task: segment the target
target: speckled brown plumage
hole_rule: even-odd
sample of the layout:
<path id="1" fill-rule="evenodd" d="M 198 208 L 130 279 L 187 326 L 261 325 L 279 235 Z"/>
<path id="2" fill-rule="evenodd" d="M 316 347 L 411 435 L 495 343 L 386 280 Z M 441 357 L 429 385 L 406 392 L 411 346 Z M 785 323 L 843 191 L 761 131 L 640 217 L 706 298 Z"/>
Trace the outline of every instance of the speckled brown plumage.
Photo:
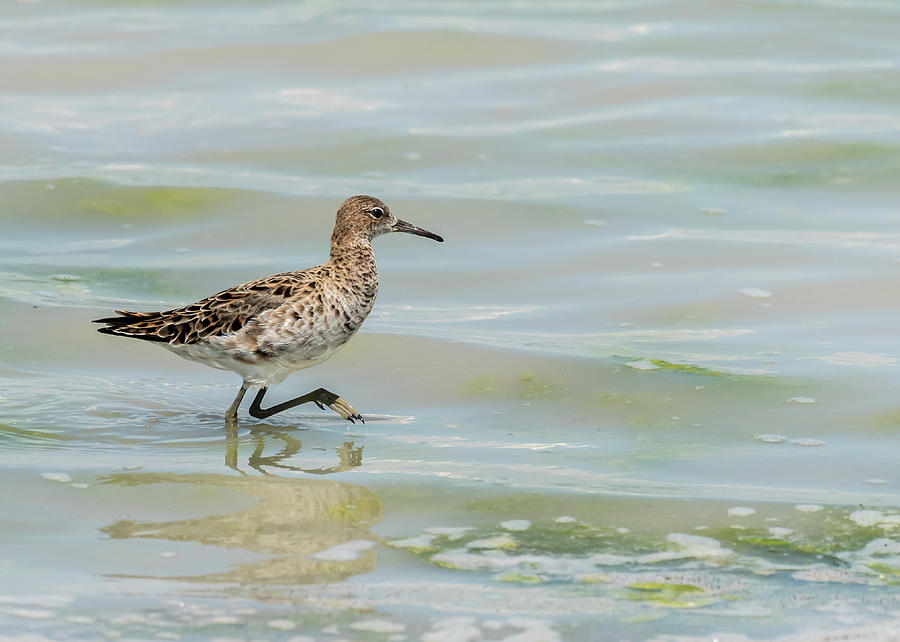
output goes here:
<path id="1" fill-rule="evenodd" d="M 280 273 L 231 287 L 187 306 L 159 312 L 115 311 L 119 315 L 94 321 L 105 325 L 98 332 L 157 342 L 182 357 L 238 373 L 245 382 L 230 411 L 235 409 L 247 388 L 263 388 L 250 410 L 260 413 L 259 402 L 267 387 L 281 382 L 291 372 L 314 365 L 328 358 L 351 338 L 371 311 L 378 289 L 378 274 L 370 240 L 385 233 L 402 231 L 442 241 L 441 237 L 396 219 L 384 203 L 370 196 L 354 196 L 344 202 L 337 212 L 329 260 L 324 264 L 298 271 Z M 334 406 L 329 394 L 306 400 Z"/>
<path id="2" fill-rule="evenodd" d="M 122 310 L 114 311 L 121 316 L 99 319 L 94 322 L 109 324 L 97 331 L 103 333 L 168 343 L 174 345 L 196 343 L 214 336 L 222 336 L 238 332 L 261 312 L 282 306 L 297 293 L 310 292 L 317 286 L 314 274 L 321 268 L 313 268 L 308 270 L 278 274 L 248 282 L 222 291 L 187 306 L 159 312 L 134 312 Z"/>

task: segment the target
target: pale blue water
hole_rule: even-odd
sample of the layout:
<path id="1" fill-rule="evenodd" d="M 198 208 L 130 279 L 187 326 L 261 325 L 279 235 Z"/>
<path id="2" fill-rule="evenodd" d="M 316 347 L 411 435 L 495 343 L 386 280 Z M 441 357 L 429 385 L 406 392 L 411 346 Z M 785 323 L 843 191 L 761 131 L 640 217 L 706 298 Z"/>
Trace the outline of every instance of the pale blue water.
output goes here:
<path id="1" fill-rule="evenodd" d="M 42 1 L 0 5 L 0 327 L 3 331 L 0 396 L 0 639 L 147 639 L 480 640 L 713 639 L 895 639 L 900 628 L 900 437 L 898 305 L 900 203 L 900 6 L 893 2 L 281 3 Z M 186 303 L 238 282 L 324 261 L 335 208 L 355 192 L 377 194 L 402 218 L 444 235 L 445 245 L 399 234 L 375 242 L 382 282 L 375 310 L 360 335 L 332 361 L 292 377 L 272 393 L 274 402 L 322 386 L 338 391 L 369 419 L 349 428 L 333 414 L 303 407 L 260 424 L 243 413 L 238 441 L 225 439 L 222 416 L 239 383 L 234 376 L 182 361 L 155 346 L 98 335 L 89 321 L 116 308 L 150 310 Z"/>

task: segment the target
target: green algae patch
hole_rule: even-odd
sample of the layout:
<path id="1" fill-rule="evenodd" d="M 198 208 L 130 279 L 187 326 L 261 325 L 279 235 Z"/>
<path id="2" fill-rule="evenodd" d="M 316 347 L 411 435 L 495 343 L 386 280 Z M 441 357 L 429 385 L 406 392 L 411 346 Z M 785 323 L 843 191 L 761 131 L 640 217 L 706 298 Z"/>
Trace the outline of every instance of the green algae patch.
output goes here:
<path id="1" fill-rule="evenodd" d="M 471 378 L 463 382 L 462 387 L 465 394 L 472 396 L 495 396 L 505 399 L 538 400 L 561 399 L 560 386 L 551 384 L 534 374 L 527 372 L 518 376 L 506 374 L 482 375 Z"/>
<path id="2" fill-rule="evenodd" d="M 106 188 L 81 198 L 75 204 L 79 211 L 90 214 L 97 214 L 112 217 L 135 218 L 155 218 L 159 217 L 176 218 L 209 210 L 219 205 L 227 200 L 226 196 L 231 190 L 184 187 L 115 187 Z"/>
<path id="3" fill-rule="evenodd" d="M 519 544 L 516 540 L 506 534 L 501 534 L 496 536 L 469 541 L 466 545 L 469 548 L 477 550 L 509 550 L 518 548 Z"/>
<path id="4" fill-rule="evenodd" d="M 713 530 L 708 534 L 741 553 L 780 558 L 791 558 L 795 561 L 824 561 L 836 566 L 846 566 L 846 562 L 835 555 L 844 552 L 861 550 L 871 541 L 884 536 L 885 531 L 877 525 L 860 525 L 850 519 L 847 509 L 830 509 L 819 516 L 797 525 L 795 531 L 788 537 L 773 537 L 766 528 L 750 527 L 744 529 L 722 528 Z"/>
<path id="5" fill-rule="evenodd" d="M 879 432 L 894 434 L 900 424 L 900 409 L 895 409 L 875 414 L 870 420 L 872 429 Z"/>
<path id="6" fill-rule="evenodd" d="M 478 377 L 470 379 L 464 383 L 464 391 L 469 394 L 474 395 L 488 395 L 492 393 L 496 390 L 496 385 L 493 379 L 486 377 Z"/>
<path id="7" fill-rule="evenodd" d="M 662 543 L 656 538 L 632 532 L 620 533 L 612 527 L 598 527 L 585 524 L 561 523 L 539 524 L 525 530 L 515 532 L 515 547 L 521 554 L 578 556 L 599 553 L 606 553 L 618 555 L 632 555 L 657 552 L 662 548 L 669 548 L 666 543 Z M 473 541 L 488 541 L 503 536 L 501 531 L 493 529 L 481 529 L 470 532 L 463 540 L 451 542 L 455 546 L 470 544 Z"/>
<path id="8" fill-rule="evenodd" d="M 516 573 L 506 573 L 497 577 L 496 579 L 501 582 L 524 583 L 535 584 L 542 583 L 543 579 L 536 575 L 531 575 Z"/>
<path id="9" fill-rule="evenodd" d="M 697 608 L 707 606 L 714 601 L 702 588 L 688 584 L 670 584 L 655 582 L 637 582 L 627 586 L 620 596 L 633 601 L 649 602 L 653 604 L 670 608 Z"/>
<path id="10" fill-rule="evenodd" d="M 900 568 L 895 568 L 880 562 L 875 562 L 867 565 L 868 568 L 880 574 L 886 584 L 895 585 L 900 585 Z"/>
<path id="11" fill-rule="evenodd" d="M 703 376 L 719 377 L 734 376 L 732 374 L 693 364 L 680 364 L 658 359 L 651 359 L 650 363 L 662 370 L 675 371 L 690 374 L 695 374 Z"/>
<path id="12" fill-rule="evenodd" d="M 528 373 L 523 373 L 520 378 L 521 391 L 518 398 L 529 400 L 534 399 L 543 399 L 554 398 L 558 396 L 556 388 L 538 379 L 534 374 Z"/>
<path id="13" fill-rule="evenodd" d="M 768 377 L 769 375 L 748 374 L 723 371 L 695 364 L 687 363 L 678 363 L 672 362 L 662 359 L 653 359 L 629 357 L 615 354 L 614 358 L 623 362 L 623 365 L 636 364 L 629 366 L 639 370 L 659 370 L 676 372 L 711 377 L 746 379 L 752 377 Z M 636 365 L 641 365 L 644 367 L 636 367 Z"/>
<path id="14" fill-rule="evenodd" d="M 608 583 L 609 579 L 607 575 L 598 573 L 592 573 L 579 576 L 577 579 L 579 583 L 584 584 L 590 585 L 597 584 L 603 584 Z"/>
<path id="15" fill-rule="evenodd" d="M 443 568 L 451 570 L 463 570 L 459 566 L 452 562 L 445 560 L 431 560 L 434 565 Z"/>

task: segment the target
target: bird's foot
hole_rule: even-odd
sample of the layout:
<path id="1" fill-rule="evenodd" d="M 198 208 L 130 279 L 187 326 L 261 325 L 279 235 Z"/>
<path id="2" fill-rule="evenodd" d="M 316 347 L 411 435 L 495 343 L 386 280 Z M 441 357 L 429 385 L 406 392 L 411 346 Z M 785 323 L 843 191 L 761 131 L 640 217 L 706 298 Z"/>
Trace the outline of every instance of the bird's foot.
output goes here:
<path id="1" fill-rule="evenodd" d="M 326 390 L 321 390 L 314 401 L 322 410 L 326 406 L 338 414 L 343 418 L 353 423 L 357 420 L 365 424 L 364 419 L 361 414 L 354 409 L 347 401 L 337 395 Z"/>

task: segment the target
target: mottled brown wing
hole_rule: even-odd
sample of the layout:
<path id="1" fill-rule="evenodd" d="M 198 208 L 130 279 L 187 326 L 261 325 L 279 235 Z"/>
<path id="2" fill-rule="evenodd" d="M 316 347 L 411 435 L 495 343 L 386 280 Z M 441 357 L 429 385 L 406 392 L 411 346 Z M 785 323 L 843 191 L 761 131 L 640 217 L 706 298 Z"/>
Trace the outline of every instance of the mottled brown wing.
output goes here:
<path id="1" fill-rule="evenodd" d="M 239 331 L 251 320 L 262 312 L 281 306 L 299 288 L 315 285 L 301 273 L 285 273 L 246 283 L 220 292 L 188 306 L 160 312 L 133 312 L 121 310 L 114 311 L 121 316 L 98 319 L 94 323 L 102 323 L 106 326 L 97 330 L 102 333 L 129 337 L 178 345 L 195 343 L 207 338 L 226 335 Z"/>

